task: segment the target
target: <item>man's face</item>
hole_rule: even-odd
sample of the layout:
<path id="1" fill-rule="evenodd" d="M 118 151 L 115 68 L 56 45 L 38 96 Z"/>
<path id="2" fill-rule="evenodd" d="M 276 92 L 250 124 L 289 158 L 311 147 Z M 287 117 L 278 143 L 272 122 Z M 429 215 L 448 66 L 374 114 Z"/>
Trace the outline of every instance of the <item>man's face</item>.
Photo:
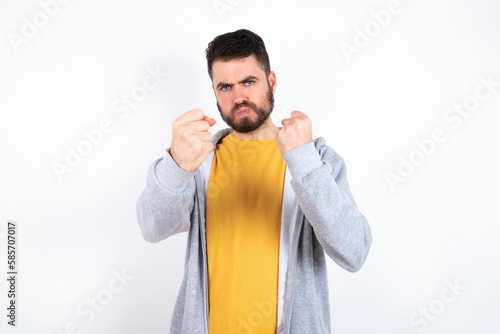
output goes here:
<path id="1" fill-rule="evenodd" d="M 212 65 L 212 86 L 216 96 L 218 108 L 222 118 L 225 122 L 237 132 L 244 133 L 252 132 L 260 127 L 268 118 L 273 109 L 274 99 L 274 93 L 276 86 L 275 74 L 272 71 L 267 77 L 254 56 L 250 56 L 246 58 L 230 60 L 225 62 L 221 61 L 215 61 Z"/>

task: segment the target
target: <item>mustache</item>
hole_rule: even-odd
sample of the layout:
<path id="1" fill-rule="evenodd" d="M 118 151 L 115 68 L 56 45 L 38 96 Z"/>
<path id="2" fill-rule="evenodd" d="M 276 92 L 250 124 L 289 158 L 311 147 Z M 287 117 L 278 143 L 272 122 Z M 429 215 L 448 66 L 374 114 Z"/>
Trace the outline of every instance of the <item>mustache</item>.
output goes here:
<path id="1" fill-rule="evenodd" d="M 233 114 L 237 113 L 238 109 L 242 107 L 246 107 L 251 109 L 256 112 L 257 112 L 257 108 L 256 104 L 249 102 L 242 102 L 244 103 L 237 104 L 231 109 L 231 113 Z"/>

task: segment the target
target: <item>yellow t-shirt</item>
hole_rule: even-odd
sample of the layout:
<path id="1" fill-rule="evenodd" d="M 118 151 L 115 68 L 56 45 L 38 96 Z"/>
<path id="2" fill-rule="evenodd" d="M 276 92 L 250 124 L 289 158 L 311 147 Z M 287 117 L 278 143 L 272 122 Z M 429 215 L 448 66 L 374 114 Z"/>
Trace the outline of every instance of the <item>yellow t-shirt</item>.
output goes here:
<path id="1" fill-rule="evenodd" d="M 274 140 L 262 141 L 240 141 L 230 134 L 219 143 L 215 154 L 208 185 L 206 216 L 206 229 L 209 281 L 209 334 L 261 333 L 268 334 L 276 333 L 279 250 L 283 189 L 285 170 L 285 163 Z"/>

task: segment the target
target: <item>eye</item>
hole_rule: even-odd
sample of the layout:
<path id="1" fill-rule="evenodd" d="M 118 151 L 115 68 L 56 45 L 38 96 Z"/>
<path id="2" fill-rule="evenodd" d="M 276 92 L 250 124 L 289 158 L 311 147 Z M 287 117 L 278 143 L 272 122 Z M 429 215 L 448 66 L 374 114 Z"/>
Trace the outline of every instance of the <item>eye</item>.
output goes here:
<path id="1" fill-rule="evenodd" d="M 248 80 L 244 82 L 245 86 L 251 86 L 256 82 L 253 80 Z"/>
<path id="2" fill-rule="evenodd" d="M 225 92 L 229 91 L 230 87 L 229 85 L 224 85 L 219 87 L 220 91 Z"/>

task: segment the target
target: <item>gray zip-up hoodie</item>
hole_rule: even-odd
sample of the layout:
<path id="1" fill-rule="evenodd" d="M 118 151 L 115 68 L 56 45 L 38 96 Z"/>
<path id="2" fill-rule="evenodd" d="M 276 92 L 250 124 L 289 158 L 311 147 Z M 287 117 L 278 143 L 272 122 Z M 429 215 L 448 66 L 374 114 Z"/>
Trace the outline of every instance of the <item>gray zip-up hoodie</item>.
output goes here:
<path id="1" fill-rule="evenodd" d="M 353 272 L 360 269 L 366 258 L 372 241 L 370 228 L 364 216 L 359 212 L 348 186 L 344 161 L 334 150 L 327 146 L 323 137 L 289 151 L 283 155 L 287 168 L 284 184 L 279 261 L 278 310 L 277 334 L 305 334 L 330 333 L 330 318 L 328 285 L 325 253 L 344 269 Z M 205 204 L 208 181 L 213 159 L 213 151 L 195 173 L 188 173 L 181 169 L 168 153 L 153 163 L 147 174 L 147 184 L 137 203 L 137 215 L 143 237 L 150 242 L 158 242 L 176 233 L 189 231 L 186 251 L 184 275 L 172 318 L 171 334 L 206 334 L 208 330 L 208 284 L 205 227 Z M 231 132 L 230 128 L 215 133 L 213 140 L 214 144 Z"/>

